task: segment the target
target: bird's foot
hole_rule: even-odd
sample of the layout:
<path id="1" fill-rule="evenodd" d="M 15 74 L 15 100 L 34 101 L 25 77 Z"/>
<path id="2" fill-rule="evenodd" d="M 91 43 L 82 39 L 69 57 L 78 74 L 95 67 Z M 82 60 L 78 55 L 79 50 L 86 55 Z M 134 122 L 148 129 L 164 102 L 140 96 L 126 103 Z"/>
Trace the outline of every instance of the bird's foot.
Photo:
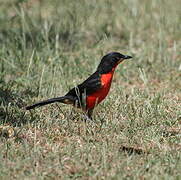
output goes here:
<path id="1" fill-rule="evenodd" d="M 93 120 L 92 117 L 88 117 L 85 113 L 83 116 L 82 114 L 82 118 L 84 122 L 91 121 Z"/>

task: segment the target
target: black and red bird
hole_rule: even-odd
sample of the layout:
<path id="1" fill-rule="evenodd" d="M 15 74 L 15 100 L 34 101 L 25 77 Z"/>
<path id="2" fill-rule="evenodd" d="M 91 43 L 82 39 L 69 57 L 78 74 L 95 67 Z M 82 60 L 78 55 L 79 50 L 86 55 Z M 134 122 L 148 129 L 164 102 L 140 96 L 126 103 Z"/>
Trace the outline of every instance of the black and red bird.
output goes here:
<path id="1" fill-rule="evenodd" d="M 111 52 L 104 56 L 103 57 L 95 72 L 82 83 L 77 86 L 73 88 L 64 96 L 49 99 L 26 107 L 26 110 L 29 110 L 38 107 L 56 102 L 58 102 L 66 104 L 70 104 L 78 108 L 80 108 L 87 113 L 88 117 L 91 118 L 94 107 L 98 104 L 103 100 L 104 100 L 108 93 L 111 85 L 114 72 L 117 65 L 126 59 L 129 59 L 133 57 L 125 55 L 124 55 L 117 52 Z"/>

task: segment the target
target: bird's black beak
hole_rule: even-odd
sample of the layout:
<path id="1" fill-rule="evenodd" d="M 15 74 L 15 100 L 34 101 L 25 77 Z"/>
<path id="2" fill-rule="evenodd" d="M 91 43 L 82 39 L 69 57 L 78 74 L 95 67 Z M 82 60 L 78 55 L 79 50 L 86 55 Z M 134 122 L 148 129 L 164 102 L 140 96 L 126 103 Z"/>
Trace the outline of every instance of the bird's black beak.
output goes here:
<path id="1" fill-rule="evenodd" d="M 124 58 L 125 59 L 129 59 L 133 57 L 131 56 L 125 55 Z"/>

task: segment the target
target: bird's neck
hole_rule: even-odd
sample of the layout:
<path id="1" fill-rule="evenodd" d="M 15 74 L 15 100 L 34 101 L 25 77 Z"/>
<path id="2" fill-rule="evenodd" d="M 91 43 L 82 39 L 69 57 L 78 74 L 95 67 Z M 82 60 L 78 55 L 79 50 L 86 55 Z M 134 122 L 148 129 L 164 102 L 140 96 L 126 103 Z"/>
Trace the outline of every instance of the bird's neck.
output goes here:
<path id="1" fill-rule="evenodd" d="M 109 73 L 114 74 L 115 68 L 116 70 L 117 65 L 113 66 L 115 67 L 106 66 L 102 67 L 98 67 L 97 71 L 101 74 L 105 74 Z"/>

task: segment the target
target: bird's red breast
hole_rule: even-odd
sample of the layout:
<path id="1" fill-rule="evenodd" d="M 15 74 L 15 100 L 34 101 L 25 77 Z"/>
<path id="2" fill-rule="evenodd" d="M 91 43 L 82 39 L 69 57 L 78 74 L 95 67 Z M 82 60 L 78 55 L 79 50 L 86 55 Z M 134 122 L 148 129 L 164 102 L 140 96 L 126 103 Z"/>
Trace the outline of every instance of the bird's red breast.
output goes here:
<path id="1" fill-rule="evenodd" d="M 92 94 L 88 96 L 87 95 L 86 101 L 87 109 L 91 109 L 93 108 L 103 100 L 104 100 L 108 93 L 109 92 L 112 81 L 113 76 L 115 68 L 113 68 L 110 72 L 106 74 L 102 74 L 101 77 L 101 83 L 102 87 L 98 90 Z"/>

